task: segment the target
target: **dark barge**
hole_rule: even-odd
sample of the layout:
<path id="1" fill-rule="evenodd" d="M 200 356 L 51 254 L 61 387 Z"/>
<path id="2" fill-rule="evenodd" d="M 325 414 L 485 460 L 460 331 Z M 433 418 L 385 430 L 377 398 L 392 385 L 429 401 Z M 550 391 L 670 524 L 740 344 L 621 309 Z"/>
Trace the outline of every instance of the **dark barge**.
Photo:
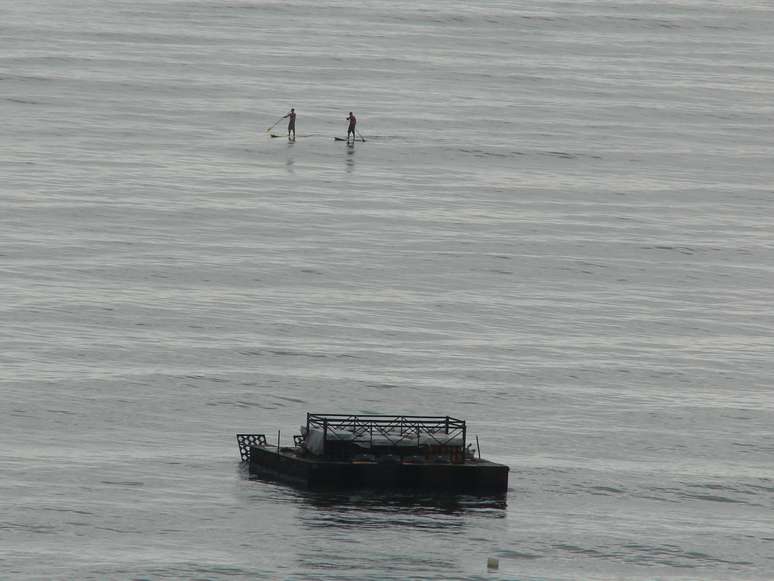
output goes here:
<path id="1" fill-rule="evenodd" d="M 236 434 L 242 461 L 248 463 L 250 475 L 278 478 L 312 489 L 350 489 L 354 488 L 399 489 L 481 495 L 506 495 L 509 467 L 477 457 L 467 439 L 466 421 L 447 416 L 359 415 L 308 413 L 306 425 L 301 427 L 301 435 L 294 435 L 294 447 L 285 447 L 269 443 L 264 434 Z"/>

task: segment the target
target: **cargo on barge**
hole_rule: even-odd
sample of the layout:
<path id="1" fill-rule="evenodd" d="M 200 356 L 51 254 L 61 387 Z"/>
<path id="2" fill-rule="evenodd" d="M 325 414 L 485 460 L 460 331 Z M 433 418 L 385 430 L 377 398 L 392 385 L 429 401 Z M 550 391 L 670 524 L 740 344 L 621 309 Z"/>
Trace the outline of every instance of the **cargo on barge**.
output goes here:
<path id="1" fill-rule="evenodd" d="M 477 457 L 469 442 L 465 420 L 446 416 L 358 415 L 308 413 L 306 423 L 294 437 L 294 447 L 282 447 L 268 442 L 265 434 L 236 434 L 242 461 L 248 463 L 250 475 L 279 478 L 311 489 L 350 489 L 354 488 L 403 489 L 482 495 L 503 495 L 507 493 L 509 467 Z"/>

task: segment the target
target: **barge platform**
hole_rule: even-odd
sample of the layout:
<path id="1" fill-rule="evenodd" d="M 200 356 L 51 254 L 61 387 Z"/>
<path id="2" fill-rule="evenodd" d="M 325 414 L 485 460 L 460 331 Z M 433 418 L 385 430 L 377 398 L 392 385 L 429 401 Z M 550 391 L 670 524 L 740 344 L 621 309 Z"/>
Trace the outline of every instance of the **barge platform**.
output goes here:
<path id="1" fill-rule="evenodd" d="M 250 475 L 280 479 L 306 488 L 331 490 L 364 488 L 502 496 L 507 492 L 509 467 L 477 457 L 468 442 L 466 421 L 448 416 L 309 414 L 300 435 L 294 436 L 294 447 L 284 447 L 269 443 L 264 434 L 237 434 L 242 461 L 248 464 Z"/>

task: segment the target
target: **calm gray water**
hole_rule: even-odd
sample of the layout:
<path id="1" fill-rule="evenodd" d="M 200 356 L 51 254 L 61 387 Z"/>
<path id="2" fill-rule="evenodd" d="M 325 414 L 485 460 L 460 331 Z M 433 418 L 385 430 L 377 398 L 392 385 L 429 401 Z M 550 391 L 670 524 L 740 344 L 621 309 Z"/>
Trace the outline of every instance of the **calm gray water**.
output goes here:
<path id="1" fill-rule="evenodd" d="M 0 0 L 0 579 L 267 579 L 271 580 L 486 579 L 520 580 L 771 579 L 774 575 L 774 100 L 774 7 L 770 2 L 586 0 L 562 1 L 346 0 Z M 289 440 L 308 411 L 448 414 L 466 418 L 486 456 L 512 467 L 508 502 L 363 494 L 330 497 L 247 479 L 238 462 L 235 432 L 281 432 Z M 298 111 L 298 141 L 271 138 L 263 131 L 293 106 Z M 366 142 L 348 148 L 330 138 L 344 135 L 350 109 Z M 500 558 L 500 571 L 487 573 L 486 557 Z"/>

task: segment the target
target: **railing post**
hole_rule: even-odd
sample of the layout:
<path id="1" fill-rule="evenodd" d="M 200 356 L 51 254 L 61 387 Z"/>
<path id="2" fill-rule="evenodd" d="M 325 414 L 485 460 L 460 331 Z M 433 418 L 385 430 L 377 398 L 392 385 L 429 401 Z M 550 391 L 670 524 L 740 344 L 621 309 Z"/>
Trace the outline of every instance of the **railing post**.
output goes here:
<path id="1" fill-rule="evenodd" d="M 466 457 L 466 449 L 467 451 L 466 442 L 466 424 L 463 423 L 462 434 L 463 439 L 462 450 L 462 463 L 465 463 Z"/>

